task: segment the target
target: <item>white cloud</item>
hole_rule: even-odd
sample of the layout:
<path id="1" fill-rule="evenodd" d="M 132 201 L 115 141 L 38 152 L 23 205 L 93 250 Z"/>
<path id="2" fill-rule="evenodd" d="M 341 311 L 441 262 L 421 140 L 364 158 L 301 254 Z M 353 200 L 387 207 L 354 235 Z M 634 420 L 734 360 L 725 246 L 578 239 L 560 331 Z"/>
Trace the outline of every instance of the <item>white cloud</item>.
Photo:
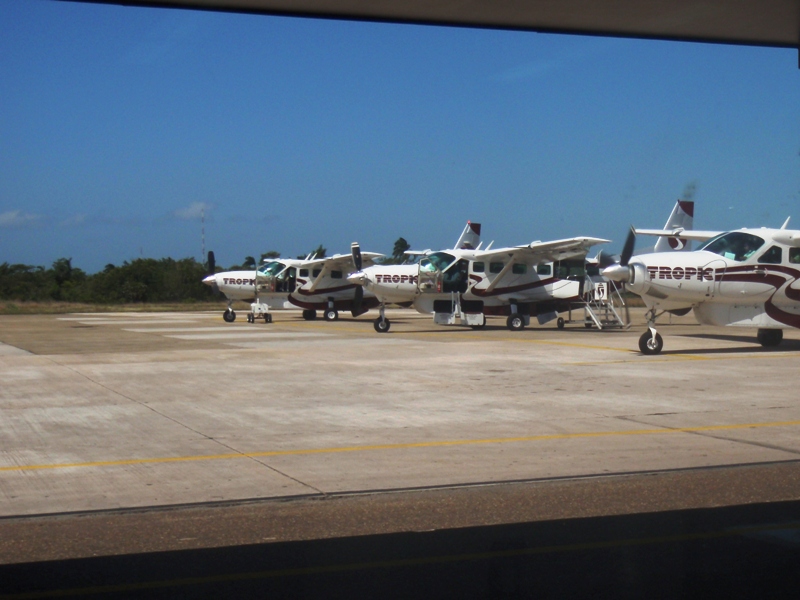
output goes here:
<path id="1" fill-rule="evenodd" d="M 60 225 L 66 227 L 83 225 L 87 219 L 87 215 L 83 214 L 76 214 L 61 221 Z"/>
<path id="2" fill-rule="evenodd" d="M 42 219 L 42 216 L 29 213 L 23 213 L 20 209 L 12 211 L 8 211 L 0 214 L 0 227 L 6 227 L 10 228 L 19 227 L 23 227 L 27 225 L 33 224 Z"/>
<path id="3" fill-rule="evenodd" d="M 195 220 L 200 219 L 202 214 L 204 213 L 208 214 L 213 206 L 202 202 L 196 202 L 185 208 L 174 211 L 174 216 L 179 219 L 184 220 Z"/>

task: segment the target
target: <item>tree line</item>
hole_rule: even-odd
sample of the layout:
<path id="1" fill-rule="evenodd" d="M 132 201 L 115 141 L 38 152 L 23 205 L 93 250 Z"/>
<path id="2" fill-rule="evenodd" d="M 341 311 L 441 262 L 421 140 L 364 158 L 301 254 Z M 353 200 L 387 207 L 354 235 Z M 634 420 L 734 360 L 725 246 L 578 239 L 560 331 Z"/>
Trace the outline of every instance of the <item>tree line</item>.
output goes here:
<path id="1" fill-rule="evenodd" d="M 103 270 L 94 274 L 88 274 L 81 269 L 73 266 L 71 258 L 59 258 L 49 267 L 5 263 L 0 264 L 0 300 L 27 301 L 58 301 L 101 304 L 206 301 L 218 299 L 211 288 L 203 284 L 201 280 L 210 272 L 209 266 L 192 258 L 179 259 L 165 258 L 160 259 L 142 258 L 126 261 L 121 265 L 107 264 Z M 385 258 L 383 264 L 399 264 L 404 258 L 403 252 L 410 246 L 401 238 L 396 242 L 392 255 Z M 255 257 L 247 256 L 242 263 L 225 269 L 215 266 L 214 271 L 256 269 Z M 326 249 L 320 244 L 318 248 L 310 253 L 319 258 L 325 257 Z M 280 253 L 272 251 L 260 255 L 261 260 L 281 257 Z"/>

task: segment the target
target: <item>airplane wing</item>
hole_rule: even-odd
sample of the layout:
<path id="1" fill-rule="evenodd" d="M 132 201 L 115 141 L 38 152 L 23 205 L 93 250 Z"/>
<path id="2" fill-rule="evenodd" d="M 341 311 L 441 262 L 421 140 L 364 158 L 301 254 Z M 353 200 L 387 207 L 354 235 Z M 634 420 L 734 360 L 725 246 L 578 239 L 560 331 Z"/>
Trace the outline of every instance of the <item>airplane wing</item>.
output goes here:
<path id="1" fill-rule="evenodd" d="M 680 239 L 700 241 L 705 241 L 725 232 L 720 231 L 687 230 L 680 228 L 669 230 L 643 229 L 634 228 L 635 233 L 645 235 L 675 237 Z"/>
<path id="2" fill-rule="evenodd" d="M 475 260 L 488 260 L 495 257 L 504 257 L 513 258 L 515 262 L 527 262 L 535 264 L 546 262 L 553 262 L 579 256 L 585 255 L 590 247 L 599 244 L 607 243 L 611 240 L 587 237 L 572 238 L 545 242 L 537 241 L 525 246 L 521 246 L 475 252 Z"/>
<path id="3" fill-rule="evenodd" d="M 337 254 L 333 256 L 305 261 L 302 266 L 310 268 L 321 267 L 327 270 L 345 270 L 354 268 L 352 254 Z M 375 260 L 384 256 L 383 254 L 371 252 L 361 252 L 363 266 L 368 266 L 374 263 Z"/>

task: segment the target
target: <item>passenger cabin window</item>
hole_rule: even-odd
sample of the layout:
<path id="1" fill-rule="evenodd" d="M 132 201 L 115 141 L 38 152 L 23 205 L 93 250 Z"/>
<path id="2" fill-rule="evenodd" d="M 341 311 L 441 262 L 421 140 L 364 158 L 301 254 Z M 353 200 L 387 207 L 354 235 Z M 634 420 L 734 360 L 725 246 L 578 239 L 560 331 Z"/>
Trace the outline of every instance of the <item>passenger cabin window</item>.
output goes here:
<path id="1" fill-rule="evenodd" d="M 537 267 L 536 271 L 538 275 L 551 275 L 552 271 L 552 265 L 550 264 L 538 264 Z"/>
<path id="2" fill-rule="evenodd" d="M 776 246 L 773 246 L 763 254 L 758 260 L 759 263 L 764 264 L 780 264 L 782 261 L 782 251 L 780 247 Z"/>
<path id="3" fill-rule="evenodd" d="M 305 268 L 299 270 L 299 276 L 302 277 L 308 277 L 309 275 L 309 269 Z"/>
<path id="4" fill-rule="evenodd" d="M 514 274 L 521 275 L 526 273 L 527 271 L 527 265 L 523 263 L 515 263 L 512 267 L 512 273 Z"/>
<path id="5" fill-rule="evenodd" d="M 330 277 L 333 279 L 342 279 L 343 275 L 343 271 L 335 271 L 335 270 L 330 272 Z"/>
<path id="6" fill-rule="evenodd" d="M 504 267 L 504 263 L 500 262 L 492 262 L 489 267 L 490 273 L 500 273 Z"/>
<path id="7" fill-rule="evenodd" d="M 699 249 L 715 253 L 725 258 L 740 262 L 748 259 L 760 248 L 764 245 L 765 241 L 760 237 L 741 231 L 735 231 L 722 234 L 712 239 Z"/>
<path id="8" fill-rule="evenodd" d="M 320 275 L 321 271 L 321 269 L 314 269 L 312 272 L 312 276 L 314 277 L 318 277 Z"/>
<path id="9" fill-rule="evenodd" d="M 789 248 L 789 262 L 793 264 L 800 264 L 800 248 Z"/>
<path id="10" fill-rule="evenodd" d="M 485 264 L 482 262 L 473 262 L 472 265 L 472 271 L 475 273 L 481 273 L 485 272 Z"/>

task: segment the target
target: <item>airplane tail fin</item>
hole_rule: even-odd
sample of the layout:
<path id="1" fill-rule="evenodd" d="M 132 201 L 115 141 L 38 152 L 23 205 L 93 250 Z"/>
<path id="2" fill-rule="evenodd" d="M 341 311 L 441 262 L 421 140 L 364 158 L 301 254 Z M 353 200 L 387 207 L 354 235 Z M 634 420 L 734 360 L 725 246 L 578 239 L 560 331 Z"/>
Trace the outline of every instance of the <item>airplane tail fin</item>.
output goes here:
<path id="1" fill-rule="evenodd" d="M 464 230 L 455 245 L 453 249 L 476 249 L 480 243 L 481 224 L 477 223 L 473 223 L 468 221 Z"/>
<path id="2" fill-rule="evenodd" d="M 677 229 L 690 230 L 693 228 L 694 201 L 690 200 L 678 200 L 664 228 L 666 230 L 673 230 Z M 662 236 L 657 239 L 653 252 L 686 251 L 690 250 L 691 242 L 685 241 L 674 237 Z"/>

